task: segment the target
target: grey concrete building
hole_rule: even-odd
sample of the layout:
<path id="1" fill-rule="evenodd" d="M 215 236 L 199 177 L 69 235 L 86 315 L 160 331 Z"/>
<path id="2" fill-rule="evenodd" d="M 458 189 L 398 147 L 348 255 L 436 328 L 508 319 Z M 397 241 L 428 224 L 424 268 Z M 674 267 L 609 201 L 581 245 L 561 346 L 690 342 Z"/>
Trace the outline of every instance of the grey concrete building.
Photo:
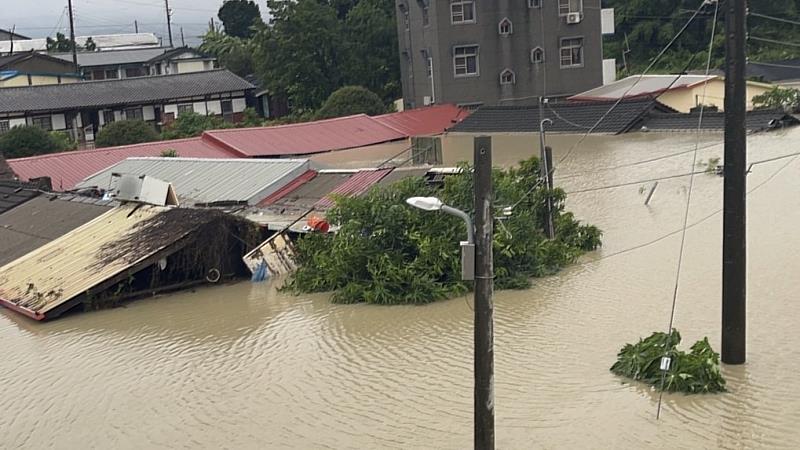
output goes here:
<path id="1" fill-rule="evenodd" d="M 601 17 L 601 0 L 396 0 L 402 82 L 405 107 L 412 108 L 431 103 L 454 103 L 465 106 L 526 104 L 535 103 L 539 96 L 562 97 L 578 93 L 601 85 L 603 80 Z"/>

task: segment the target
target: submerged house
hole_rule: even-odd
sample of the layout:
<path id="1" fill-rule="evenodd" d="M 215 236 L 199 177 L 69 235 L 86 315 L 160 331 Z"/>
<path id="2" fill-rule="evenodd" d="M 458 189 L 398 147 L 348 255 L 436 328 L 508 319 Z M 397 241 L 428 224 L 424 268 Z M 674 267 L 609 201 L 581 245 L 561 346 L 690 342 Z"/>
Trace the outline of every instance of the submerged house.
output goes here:
<path id="1" fill-rule="evenodd" d="M 53 319 L 73 309 L 93 309 L 112 306 L 122 301 L 205 283 L 214 283 L 250 273 L 240 258 L 262 239 L 259 229 L 251 223 L 213 209 L 195 209 L 128 203 L 108 211 L 85 224 L 0 268 L 0 305 L 37 320 Z"/>

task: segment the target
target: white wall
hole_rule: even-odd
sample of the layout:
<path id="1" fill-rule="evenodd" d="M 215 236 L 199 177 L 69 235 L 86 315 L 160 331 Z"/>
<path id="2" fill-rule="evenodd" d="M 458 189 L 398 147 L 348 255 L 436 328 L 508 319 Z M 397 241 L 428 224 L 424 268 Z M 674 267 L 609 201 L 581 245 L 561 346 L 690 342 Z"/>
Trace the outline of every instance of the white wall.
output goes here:
<path id="1" fill-rule="evenodd" d="M 206 115 L 207 113 L 206 109 L 205 102 L 194 102 L 193 105 L 193 109 L 195 113 L 202 115 Z"/>
<path id="2" fill-rule="evenodd" d="M 144 106 L 143 107 L 143 119 L 146 121 L 150 121 L 155 120 L 155 113 L 154 106 L 152 105 L 146 105 Z"/>
<path id="3" fill-rule="evenodd" d="M 221 104 L 220 100 L 213 100 L 207 102 L 208 110 L 208 114 L 211 115 L 221 115 L 222 113 Z"/>
<path id="4" fill-rule="evenodd" d="M 246 102 L 244 98 L 236 98 L 232 100 L 232 105 L 233 111 L 234 113 L 239 112 L 243 112 L 246 108 Z"/>
<path id="5" fill-rule="evenodd" d="M 165 105 L 164 108 L 164 113 L 167 114 L 172 113 L 177 118 L 178 113 L 176 104 L 171 104 L 169 105 Z"/>
<path id="6" fill-rule="evenodd" d="M 55 114 L 51 115 L 52 130 L 63 130 L 67 128 L 66 124 L 65 115 L 63 114 Z"/>
<path id="7" fill-rule="evenodd" d="M 114 111 L 115 122 L 116 121 L 124 120 L 124 115 L 123 111 L 117 111 Z"/>
<path id="8" fill-rule="evenodd" d="M 14 119 L 9 119 L 9 124 L 10 128 L 12 128 L 16 126 L 22 126 L 26 125 L 26 119 L 24 118 L 18 118 Z"/>

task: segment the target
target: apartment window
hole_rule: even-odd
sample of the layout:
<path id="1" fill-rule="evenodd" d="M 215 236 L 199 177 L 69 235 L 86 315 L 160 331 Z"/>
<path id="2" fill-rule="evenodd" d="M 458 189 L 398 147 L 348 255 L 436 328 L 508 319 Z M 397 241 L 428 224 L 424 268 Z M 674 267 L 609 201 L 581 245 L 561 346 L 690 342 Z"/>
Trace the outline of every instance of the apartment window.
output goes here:
<path id="1" fill-rule="evenodd" d="M 425 26 L 425 27 L 429 26 L 429 12 L 428 7 L 423 7 L 422 10 L 422 18 L 423 26 Z"/>
<path id="2" fill-rule="evenodd" d="M 115 119 L 115 115 L 113 111 L 111 110 L 107 110 L 103 111 L 103 118 L 104 124 L 114 123 Z"/>
<path id="3" fill-rule="evenodd" d="M 469 46 L 462 46 L 454 47 L 454 73 L 456 77 L 474 76 L 479 74 L 478 47 L 477 45 L 471 45 Z"/>
<path id="4" fill-rule="evenodd" d="M 541 47 L 537 47 L 531 51 L 531 62 L 534 64 L 540 64 L 544 62 L 544 52 L 542 48 Z"/>
<path id="5" fill-rule="evenodd" d="M 499 27 L 499 34 L 505 36 L 512 34 L 513 30 L 513 26 L 511 21 L 507 18 L 504 18 L 499 24 L 498 29 Z"/>
<path id="6" fill-rule="evenodd" d="M 177 106 L 178 116 L 179 116 L 185 113 L 194 113 L 193 104 L 181 104 Z"/>
<path id="7" fill-rule="evenodd" d="M 562 68 L 577 67 L 583 67 L 583 38 L 561 38 L 560 53 L 560 64 Z"/>
<path id="8" fill-rule="evenodd" d="M 138 108 L 129 108 L 125 109 L 125 116 L 126 120 L 143 120 L 143 115 L 142 108 L 140 107 Z"/>
<path id="9" fill-rule="evenodd" d="M 582 12 L 582 0 L 558 0 L 559 16 L 565 16 L 571 13 L 578 13 Z"/>
<path id="10" fill-rule="evenodd" d="M 33 117 L 31 120 L 32 125 L 39 127 L 47 131 L 52 131 L 52 123 L 51 116 L 47 116 Z"/>
<path id="11" fill-rule="evenodd" d="M 541 8 L 541 0 L 528 0 L 528 7 L 531 8 Z"/>
<path id="12" fill-rule="evenodd" d="M 506 69 L 500 73 L 500 84 L 503 85 L 510 85 L 515 84 L 515 75 L 513 71 L 509 69 Z"/>
<path id="13" fill-rule="evenodd" d="M 0 121 L 0 135 L 1 135 L 9 131 L 10 129 L 10 122 L 6 120 L 7 121 Z"/>
<path id="14" fill-rule="evenodd" d="M 455 0 L 451 2 L 451 23 L 456 24 L 475 23 L 475 4 L 474 0 Z"/>
<path id="15" fill-rule="evenodd" d="M 143 68 L 139 67 L 135 67 L 131 68 L 126 68 L 125 70 L 125 74 L 126 78 L 132 78 L 145 76 L 145 73 Z"/>

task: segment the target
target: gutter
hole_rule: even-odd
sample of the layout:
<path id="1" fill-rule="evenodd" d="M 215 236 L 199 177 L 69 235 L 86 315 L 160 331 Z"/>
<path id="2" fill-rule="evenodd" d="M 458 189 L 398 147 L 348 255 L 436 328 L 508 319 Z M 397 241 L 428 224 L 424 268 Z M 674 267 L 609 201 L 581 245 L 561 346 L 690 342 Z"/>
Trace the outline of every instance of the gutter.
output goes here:
<path id="1" fill-rule="evenodd" d="M 0 298 L 0 305 L 21 314 L 38 321 L 42 321 L 46 319 L 45 314 L 37 312 L 25 307 L 23 307 L 2 298 Z"/>

